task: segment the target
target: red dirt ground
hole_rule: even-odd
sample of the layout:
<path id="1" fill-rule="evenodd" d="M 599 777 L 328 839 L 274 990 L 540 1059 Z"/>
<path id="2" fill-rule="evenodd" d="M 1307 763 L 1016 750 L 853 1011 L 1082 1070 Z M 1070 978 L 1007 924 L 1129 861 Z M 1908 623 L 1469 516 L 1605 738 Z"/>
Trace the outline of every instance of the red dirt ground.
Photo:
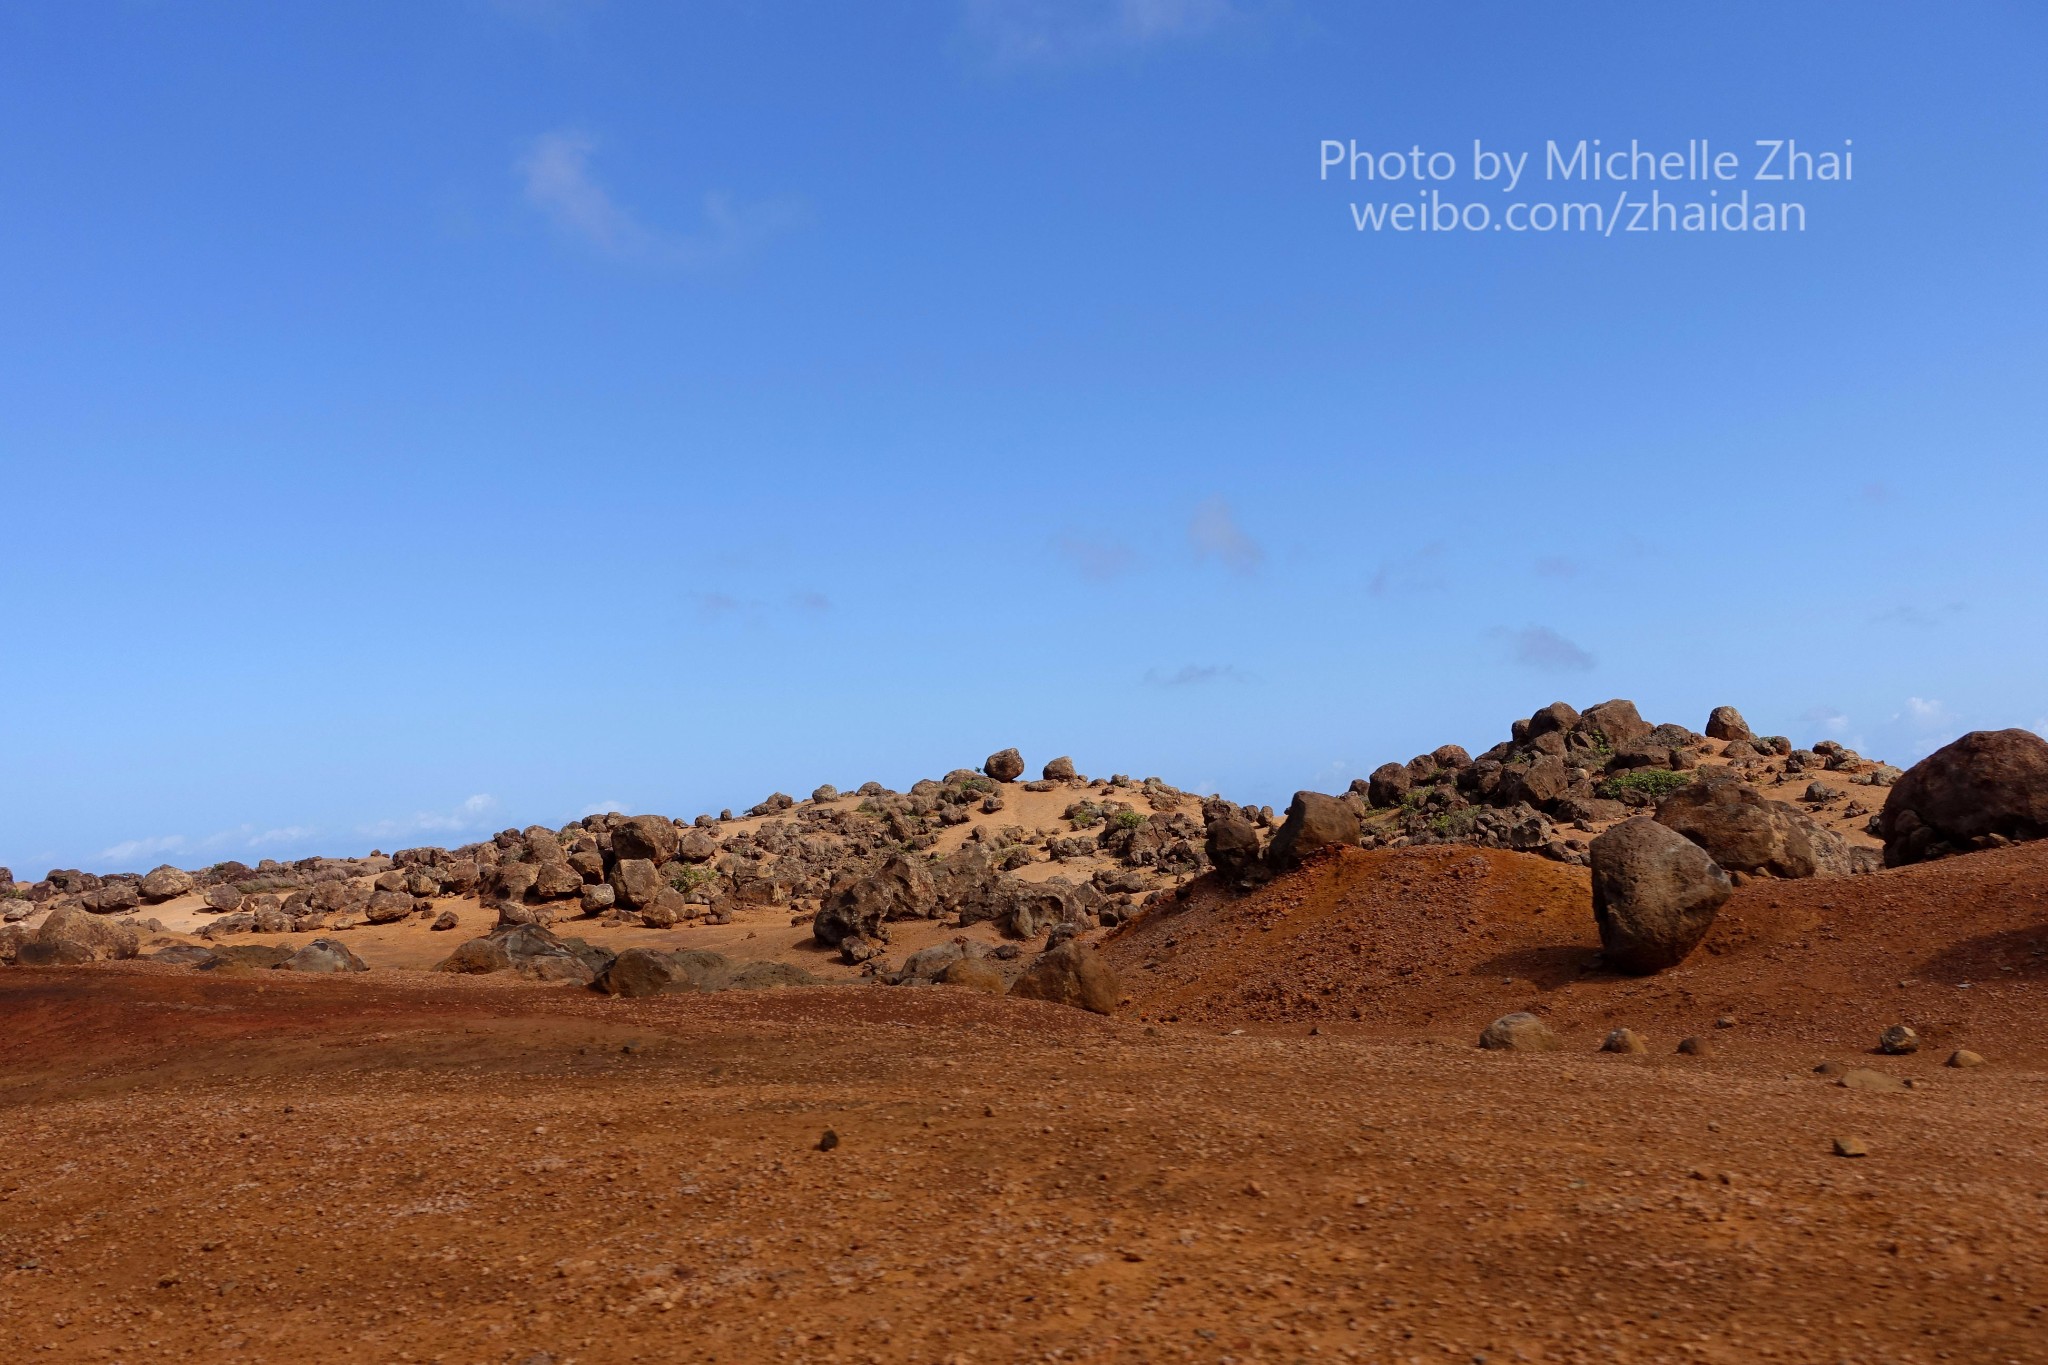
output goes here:
<path id="1" fill-rule="evenodd" d="M 1707 946 L 1676 973 L 1640 982 L 1583 970 L 1594 941 L 1579 875 L 1533 859 L 1445 848 L 1342 856 L 1237 903 L 1197 898 L 1111 942 L 1133 1001 L 1123 1019 L 937 988 L 853 986 L 615 1001 L 572 988 L 381 970 L 348 980 L 233 976 L 138 964 L 0 973 L 0 1360 L 407 1361 L 1604 1361 L 2048 1361 L 2048 1067 L 2043 1067 L 2047 846 L 1838 882 L 1758 884 L 1741 890 Z M 1533 1057 L 1478 1052 L 1471 1040 L 1502 1009 L 1543 1006 L 1569 1050 Z M 1810 1070 L 1836 1056 L 1921 1083 L 1892 1095 L 1845 1090 Z M 1878 1029 L 1902 1018 L 1940 1039 L 1912 1058 L 1867 1056 Z M 1647 1058 L 1593 1052 L 1611 1021 L 1653 1034 Z M 1981 1070 L 1942 1069 L 1951 1040 L 1991 1057 Z M 1711 1058 L 1670 1054 L 1682 1030 L 1721 1044 Z M 1865 1159 L 1832 1156 L 1836 1136 L 1866 1141 Z"/>

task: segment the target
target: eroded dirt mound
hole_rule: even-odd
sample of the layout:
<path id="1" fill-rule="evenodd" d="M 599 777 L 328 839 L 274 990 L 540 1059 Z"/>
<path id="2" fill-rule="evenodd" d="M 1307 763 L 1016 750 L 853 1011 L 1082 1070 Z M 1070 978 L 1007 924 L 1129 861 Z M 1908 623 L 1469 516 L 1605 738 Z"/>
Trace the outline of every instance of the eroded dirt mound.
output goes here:
<path id="1" fill-rule="evenodd" d="M 2039 1049 L 2027 1018 L 2037 1018 L 2048 981 L 2048 846 L 2029 845 L 1850 879 L 1751 882 L 1735 892 L 1702 944 L 1681 967 L 1645 979 L 1603 970 L 1585 870 L 1526 855 L 1453 846 L 1341 852 L 1240 899 L 1198 882 L 1180 904 L 1113 935 L 1104 948 L 1123 977 L 1129 1012 L 1143 1017 L 1219 1025 L 1300 1024 L 1394 1028 L 1471 1024 L 1514 1009 L 1532 1009 L 1563 1030 L 1596 1030 L 1618 1023 L 1660 1031 L 1669 1042 L 1732 1017 L 1735 1032 L 1851 1043 L 1893 1021 L 1911 1022 L 1932 1044 L 1967 1035 L 2006 1048 Z"/>

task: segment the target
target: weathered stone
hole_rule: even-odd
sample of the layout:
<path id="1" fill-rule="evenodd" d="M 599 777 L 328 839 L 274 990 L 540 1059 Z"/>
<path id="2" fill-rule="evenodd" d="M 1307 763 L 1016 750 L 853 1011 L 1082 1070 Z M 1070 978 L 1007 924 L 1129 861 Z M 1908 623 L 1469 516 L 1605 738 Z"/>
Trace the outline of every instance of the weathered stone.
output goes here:
<path id="1" fill-rule="evenodd" d="M 1733 887 L 1724 871 L 1699 847 L 1658 822 L 1640 816 L 1616 826 L 1590 842 L 1593 908 L 1607 962 L 1623 971 L 1647 973 L 1677 965 L 1705 935 Z"/>
<path id="2" fill-rule="evenodd" d="M 1898 866 L 1991 845 L 1999 840 L 2024 841 L 2048 836 L 2048 742 L 2027 730 L 1974 731 L 1934 752 L 1900 776 L 1891 787 L 1878 821 L 1887 866 Z"/>
<path id="3" fill-rule="evenodd" d="M 331 938 L 318 938 L 303 946 L 277 965 L 278 970 L 318 973 L 347 973 L 368 971 L 367 964 L 345 945 Z"/>
<path id="4" fill-rule="evenodd" d="M 1107 1015 L 1113 1013 L 1121 996 L 1120 984 L 1113 968 L 1092 948 L 1080 942 L 1069 942 L 1038 956 L 1009 989 L 1009 994 L 1019 998 L 1045 1000 Z"/>
<path id="5" fill-rule="evenodd" d="M 195 888 L 195 881 L 189 873 L 168 865 L 161 865 L 143 876 L 138 884 L 141 899 L 148 903 L 157 904 L 189 893 Z"/>
<path id="6" fill-rule="evenodd" d="M 1482 1049 L 1522 1052 L 1548 1052 L 1560 1050 L 1562 1043 L 1545 1022 L 1529 1012 L 1513 1012 L 1498 1018 L 1488 1025 L 1480 1036 L 1479 1045 Z"/>
<path id="7" fill-rule="evenodd" d="M 1356 809 L 1344 799 L 1310 791 L 1300 791 L 1295 794 L 1284 821 L 1268 847 L 1267 862 L 1276 870 L 1287 870 L 1299 866 L 1304 859 L 1326 849 L 1357 846 L 1360 838 L 1360 824 Z"/>
<path id="8" fill-rule="evenodd" d="M 609 878 L 618 905 L 631 910 L 643 910 L 652 906 L 663 884 L 659 876 L 657 865 L 650 860 L 641 858 L 621 858 L 614 867 Z"/>
<path id="9" fill-rule="evenodd" d="M 1704 732 L 1707 738 L 1724 741 L 1751 741 L 1754 734 L 1736 707 L 1723 705 L 1715 707 L 1707 720 Z"/>
<path id="10" fill-rule="evenodd" d="M 672 820 L 659 815 L 639 815 L 623 821 L 611 831 L 612 852 L 618 860 L 644 860 L 656 867 L 675 859 L 682 836 Z"/>
<path id="11" fill-rule="evenodd" d="M 983 765 L 983 772 L 990 778 L 998 782 L 1006 783 L 1015 781 L 1025 770 L 1024 760 L 1017 749 L 1009 748 L 990 755 Z"/>
<path id="12" fill-rule="evenodd" d="M 1803 812 L 1786 803 L 1773 800 L 1729 773 L 1704 773 L 1658 802 L 1655 820 L 1699 845 L 1719 865 L 1729 872 L 1764 873 L 1783 878 L 1810 878 L 1835 861 L 1815 845 L 1818 828 Z"/>

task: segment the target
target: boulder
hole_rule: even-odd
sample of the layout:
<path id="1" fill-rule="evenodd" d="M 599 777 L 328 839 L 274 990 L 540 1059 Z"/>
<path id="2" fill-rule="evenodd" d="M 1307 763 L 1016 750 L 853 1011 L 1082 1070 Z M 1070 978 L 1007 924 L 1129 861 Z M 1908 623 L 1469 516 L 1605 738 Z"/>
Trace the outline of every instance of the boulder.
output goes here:
<path id="1" fill-rule="evenodd" d="M 430 930 L 438 932 L 448 931 L 458 928 L 460 924 L 459 918 L 453 910 L 443 910 L 436 918 L 430 926 Z"/>
<path id="2" fill-rule="evenodd" d="M 1018 998 L 1044 1000 L 1076 1007 L 1105 1015 L 1113 1013 L 1121 996 L 1120 984 L 1113 968 L 1092 948 L 1080 942 L 1071 941 L 1039 955 L 1009 989 L 1009 994 Z"/>
<path id="3" fill-rule="evenodd" d="M 579 895 L 585 886 L 584 876 L 565 860 L 539 863 L 531 895 L 538 900 L 547 901 L 567 899 Z"/>
<path id="4" fill-rule="evenodd" d="M 143 876 L 137 886 L 143 901 L 154 904 L 170 900 L 189 893 L 195 888 L 194 879 L 189 873 L 168 865 L 161 865 Z"/>
<path id="5" fill-rule="evenodd" d="M 680 832 L 671 820 L 657 815 L 639 815 L 623 821 L 611 831 L 612 851 L 618 860 L 644 860 L 657 867 L 675 858 L 681 838 Z"/>
<path id="6" fill-rule="evenodd" d="M 611 884 L 601 882 L 585 886 L 581 891 L 580 902 L 582 913 L 587 916 L 602 914 L 613 907 L 617 901 L 617 893 Z"/>
<path id="7" fill-rule="evenodd" d="M 17 961 L 24 965 L 64 965 L 94 961 L 136 958 L 140 945 L 139 933 L 132 926 L 98 917 L 75 907 L 61 906 L 50 912 L 39 927 L 33 940 L 21 944 L 17 950 Z"/>
<path id="8" fill-rule="evenodd" d="M 322 937 L 311 941 L 275 965 L 277 970 L 317 973 L 349 973 L 368 971 L 368 965 L 345 945 L 335 939 Z"/>
<path id="9" fill-rule="evenodd" d="M 887 940 L 883 924 L 890 920 L 927 917 L 938 907 L 937 891 L 931 872 L 920 862 L 901 853 L 890 857 L 879 867 L 865 873 L 847 877 L 827 891 L 813 920 L 813 934 L 818 942 L 830 948 L 851 934 L 873 941 Z"/>
<path id="10" fill-rule="evenodd" d="M 1045 764 L 1042 769 L 1042 778 L 1047 781 L 1063 781 L 1073 779 L 1076 775 L 1075 767 L 1070 757 L 1060 755 Z"/>
<path id="11" fill-rule="evenodd" d="M 1539 710 L 1530 717 L 1524 733 L 1520 738 L 1524 742 L 1533 741 L 1546 734 L 1561 734 L 1576 728 L 1580 719 L 1580 714 L 1565 702 L 1557 701 Z"/>
<path id="12" fill-rule="evenodd" d="M 1299 866 L 1303 859 L 1325 849 L 1358 845 L 1361 829 L 1356 809 L 1345 799 L 1308 791 L 1296 792 L 1280 828 L 1273 838 L 1267 852 L 1267 862 L 1276 870 L 1286 870 Z"/>
<path id="13" fill-rule="evenodd" d="M 204 894 L 204 902 L 212 910 L 223 913 L 232 913 L 241 909 L 244 897 L 242 892 L 234 885 L 223 883 L 209 887 Z"/>
<path id="14" fill-rule="evenodd" d="M 1625 972 L 1650 973 L 1678 964 L 1703 938 L 1733 887 L 1727 875 L 1701 847 L 1660 822 L 1639 816 L 1616 826 L 1594 839 L 1590 845 L 1593 909 L 1607 963 Z"/>
<path id="15" fill-rule="evenodd" d="M 1570 771 L 1561 757 L 1544 754 L 1530 762 L 1509 764 L 1503 771 L 1493 797 L 1495 805 L 1512 805 L 1518 802 L 1541 808 L 1563 797 L 1571 789 Z"/>
<path id="16" fill-rule="evenodd" d="M 1001 973 L 986 960 L 962 958 L 949 964 L 937 977 L 939 984 L 961 987 L 969 990 L 995 995 L 1006 993 L 1007 985 Z"/>
<path id="17" fill-rule="evenodd" d="M 435 971 L 459 974 L 480 974 L 511 970 L 514 965 L 502 942 L 494 937 L 482 937 L 459 944 L 451 954 L 435 966 Z"/>
<path id="18" fill-rule="evenodd" d="M 1413 787 L 1413 778 L 1406 766 L 1390 762 L 1381 765 L 1372 772 L 1367 783 L 1367 798 L 1371 807 L 1385 809 L 1401 804 Z"/>
<path id="19" fill-rule="evenodd" d="M 680 972 L 674 959 L 667 953 L 644 947 L 630 947 L 619 953 L 592 982 L 592 988 L 607 995 L 634 998 L 656 995 L 675 989 L 696 989 L 696 982 Z"/>
<path id="20" fill-rule="evenodd" d="M 1820 829 L 1798 808 L 1768 798 L 1760 791 L 1726 772 L 1703 772 L 1698 778 L 1665 796 L 1656 807 L 1655 820 L 1698 844 L 1723 870 L 1790 878 L 1810 878 L 1823 870 L 1823 864 L 1843 865 L 1814 843 Z"/>
<path id="21" fill-rule="evenodd" d="M 1480 1036 L 1479 1045 L 1482 1049 L 1520 1052 L 1551 1052 L 1559 1050 L 1562 1044 L 1553 1031 L 1536 1015 L 1526 1012 L 1515 1012 L 1500 1017 L 1489 1024 Z"/>
<path id="22" fill-rule="evenodd" d="M 491 881 L 492 890 L 499 899 L 516 903 L 524 900 L 534 887 L 539 875 L 539 867 L 532 863 L 514 861 L 499 863 L 492 873 Z"/>
<path id="23" fill-rule="evenodd" d="M 1597 704 L 1581 713 L 1578 728 L 1583 732 L 1597 735 L 1611 749 L 1616 751 L 1651 734 L 1652 726 L 1641 717 L 1634 702 L 1623 699 L 1614 699 Z"/>
<path id="24" fill-rule="evenodd" d="M 660 878 L 657 865 L 651 860 L 640 858 L 621 858 L 613 868 L 609 881 L 615 893 L 616 903 L 625 908 L 638 911 L 652 907 L 663 884 Z"/>
<path id="25" fill-rule="evenodd" d="M 93 913 L 107 915 L 126 914 L 138 908 L 141 903 L 140 893 L 134 881 L 107 881 L 99 887 L 86 893 L 81 900 L 82 907 Z"/>
<path id="26" fill-rule="evenodd" d="M 701 828 L 692 828 L 680 837 L 675 857 L 684 863 L 701 864 L 716 858 L 719 852 L 719 845 L 715 836 Z"/>
<path id="27" fill-rule="evenodd" d="M 1025 770 L 1024 761 L 1018 749 L 1010 748 L 990 755 L 984 762 L 983 771 L 988 777 L 998 782 L 1006 783 L 1015 781 Z"/>
<path id="28" fill-rule="evenodd" d="M 2048 834 L 2048 741 L 2025 729 L 1972 732 L 1941 748 L 1905 772 L 1892 784 L 1878 822 L 1886 866 L 1898 866 L 1993 845 L 1998 840 L 2033 840 Z"/>
<path id="29" fill-rule="evenodd" d="M 1716 706 L 1709 715 L 1704 732 L 1709 739 L 1748 742 L 1754 738 L 1753 733 L 1736 707 Z"/>
<path id="30" fill-rule="evenodd" d="M 413 898 L 408 892 L 378 890 L 373 892 L 364 911 L 364 919 L 371 924 L 384 924 L 395 923 L 409 917 L 417 907 Z"/>
<path id="31" fill-rule="evenodd" d="M 293 957 L 293 950 L 283 945 L 273 944 L 243 944 L 213 948 L 205 959 L 195 963 L 196 969 L 232 974 L 271 970 Z"/>
<path id="32" fill-rule="evenodd" d="M 1265 881 L 1270 874 L 1263 860 L 1258 827 L 1237 808 L 1221 801 L 1212 803 L 1207 814 L 1204 850 L 1219 879 L 1235 890 L 1248 890 Z"/>

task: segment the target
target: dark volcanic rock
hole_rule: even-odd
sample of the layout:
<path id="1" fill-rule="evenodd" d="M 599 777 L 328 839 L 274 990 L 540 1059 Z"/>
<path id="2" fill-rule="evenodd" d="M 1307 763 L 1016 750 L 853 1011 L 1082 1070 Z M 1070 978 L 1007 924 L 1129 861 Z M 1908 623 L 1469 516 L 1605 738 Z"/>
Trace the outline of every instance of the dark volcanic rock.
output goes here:
<path id="1" fill-rule="evenodd" d="M 1773 801 L 1743 781 L 1723 773 L 1704 775 L 1663 798 L 1657 805 L 1655 820 L 1698 844 L 1722 869 L 1790 878 L 1803 878 L 1847 869 L 1835 866 L 1827 840 L 1815 841 L 1821 832 L 1803 812 L 1784 802 Z"/>
<path id="2" fill-rule="evenodd" d="M 990 755 L 984 763 L 983 770 L 986 775 L 996 781 L 1005 783 L 1012 782 L 1024 772 L 1025 764 L 1020 752 L 1013 747 Z"/>
<path id="3" fill-rule="evenodd" d="M 1888 867 L 1988 846 L 1999 840 L 2032 840 L 2048 834 L 2048 741 L 2023 729 L 1971 732 L 1925 758 L 1894 782 L 1877 823 Z"/>
<path id="4" fill-rule="evenodd" d="M 1640 816 L 1616 826 L 1592 841 L 1590 848 L 1594 912 L 1607 962 L 1621 970 L 1644 974 L 1677 965 L 1704 936 L 1733 888 L 1727 875 L 1702 848 L 1673 829 Z"/>
<path id="5" fill-rule="evenodd" d="M 1120 984 L 1114 970 L 1093 948 L 1072 940 L 1038 956 L 1011 987 L 1009 993 L 1020 998 L 1046 1000 L 1107 1015 L 1113 1013 L 1120 999 Z"/>
<path id="6" fill-rule="evenodd" d="M 1358 845 L 1361 831 L 1357 810 L 1345 799 L 1309 791 L 1295 793 L 1282 826 L 1273 838 L 1267 854 L 1268 863 L 1277 871 L 1298 867 L 1304 858 L 1327 848 Z"/>

